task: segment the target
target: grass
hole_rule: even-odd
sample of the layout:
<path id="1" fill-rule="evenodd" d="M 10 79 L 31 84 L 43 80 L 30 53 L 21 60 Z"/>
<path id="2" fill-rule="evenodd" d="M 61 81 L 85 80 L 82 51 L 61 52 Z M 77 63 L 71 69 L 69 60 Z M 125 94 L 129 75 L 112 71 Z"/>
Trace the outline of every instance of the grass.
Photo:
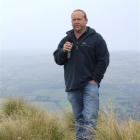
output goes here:
<path id="1" fill-rule="evenodd" d="M 111 111 L 108 115 L 108 112 L 102 112 L 99 118 L 98 123 L 96 134 L 97 136 L 97 140 L 140 140 L 140 122 L 130 119 L 131 120 L 126 120 L 123 122 L 118 122 L 117 119 L 116 114 L 115 114 L 112 112 Z"/>
<path id="2" fill-rule="evenodd" d="M 8 99 L 3 105 L 0 115 L 0 140 L 74 140 L 74 120 L 72 112 L 64 112 L 64 116 L 60 118 L 56 115 L 41 111 L 42 110 L 36 107 L 35 107 L 20 99 Z M 103 110 L 105 111 L 100 112 L 98 122 L 96 133 L 97 140 L 140 140 L 140 122 L 130 119 L 131 120 L 126 120 L 122 122 L 118 122 L 117 119 L 116 115 L 112 110 L 107 111 Z"/>
<path id="3" fill-rule="evenodd" d="M 2 113 L 0 119 L 0 140 L 63 140 L 65 137 L 65 131 L 63 127 L 61 126 L 60 122 L 57 117 L 53 116 L 50 115 L 44 112 L 40 111 L 40 109 L 38 109 L 26 103 L 22 100 L 20 100 L 10 99 L 4 103 Z"/>

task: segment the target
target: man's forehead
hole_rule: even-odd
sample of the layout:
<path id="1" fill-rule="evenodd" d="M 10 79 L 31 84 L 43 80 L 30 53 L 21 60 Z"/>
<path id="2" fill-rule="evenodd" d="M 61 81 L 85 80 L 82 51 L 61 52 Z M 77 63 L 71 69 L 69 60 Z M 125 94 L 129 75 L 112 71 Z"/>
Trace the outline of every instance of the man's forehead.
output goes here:
<path id="1" fill-rule="evenodd" d="M 71 16 L 71 17 L 80 16 L 84 16 L 84 13 L 80 11 L 74 11 Z"/>

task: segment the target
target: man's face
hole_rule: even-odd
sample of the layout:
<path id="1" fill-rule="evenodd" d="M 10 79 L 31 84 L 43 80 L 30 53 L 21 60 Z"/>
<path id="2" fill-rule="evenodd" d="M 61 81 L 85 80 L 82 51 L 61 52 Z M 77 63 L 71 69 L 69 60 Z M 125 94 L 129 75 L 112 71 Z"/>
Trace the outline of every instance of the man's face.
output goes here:
<path id="1" fill-rule="evenodd" d="M 84 30 L 86 26 L 87 22 L 86 18 L 85 20 L 84 14 L 80 11 L 75 11 L 74 14 L 73 12 L 71 17 L 73 29 L 77 32 L 80 32 Z"/>

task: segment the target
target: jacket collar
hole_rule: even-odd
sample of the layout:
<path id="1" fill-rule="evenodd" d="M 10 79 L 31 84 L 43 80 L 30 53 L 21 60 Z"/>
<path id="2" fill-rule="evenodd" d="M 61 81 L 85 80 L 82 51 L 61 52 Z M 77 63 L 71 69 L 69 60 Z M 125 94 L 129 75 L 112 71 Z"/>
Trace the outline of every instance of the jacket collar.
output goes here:
<path id="1" fill-rule="evenodd" d="M 87 32 L 86 30 L 88 36 L 90 34 L 95 34 L 96 32 L 94 29 L 88 26 L 87 27 Z M 69 36 L 73 36 L 74 34 L 74 30 L 73 29 L 68 31 L 65 33 Z"/>

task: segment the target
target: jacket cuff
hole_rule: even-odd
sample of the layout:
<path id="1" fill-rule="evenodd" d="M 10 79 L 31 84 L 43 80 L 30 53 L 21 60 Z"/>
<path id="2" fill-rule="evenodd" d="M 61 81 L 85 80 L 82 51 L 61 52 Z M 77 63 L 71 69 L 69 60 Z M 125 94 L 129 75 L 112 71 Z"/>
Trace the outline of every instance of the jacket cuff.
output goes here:
<path id="1" fill-rule="evenodd" d="M 92 75 L 92 79 L 96 81 L 97 83 L 98 84 L 99 84 L 101 80 L 98 78 L 96 78 L 98 77 L 94 75 L 93 77 Z"/>

